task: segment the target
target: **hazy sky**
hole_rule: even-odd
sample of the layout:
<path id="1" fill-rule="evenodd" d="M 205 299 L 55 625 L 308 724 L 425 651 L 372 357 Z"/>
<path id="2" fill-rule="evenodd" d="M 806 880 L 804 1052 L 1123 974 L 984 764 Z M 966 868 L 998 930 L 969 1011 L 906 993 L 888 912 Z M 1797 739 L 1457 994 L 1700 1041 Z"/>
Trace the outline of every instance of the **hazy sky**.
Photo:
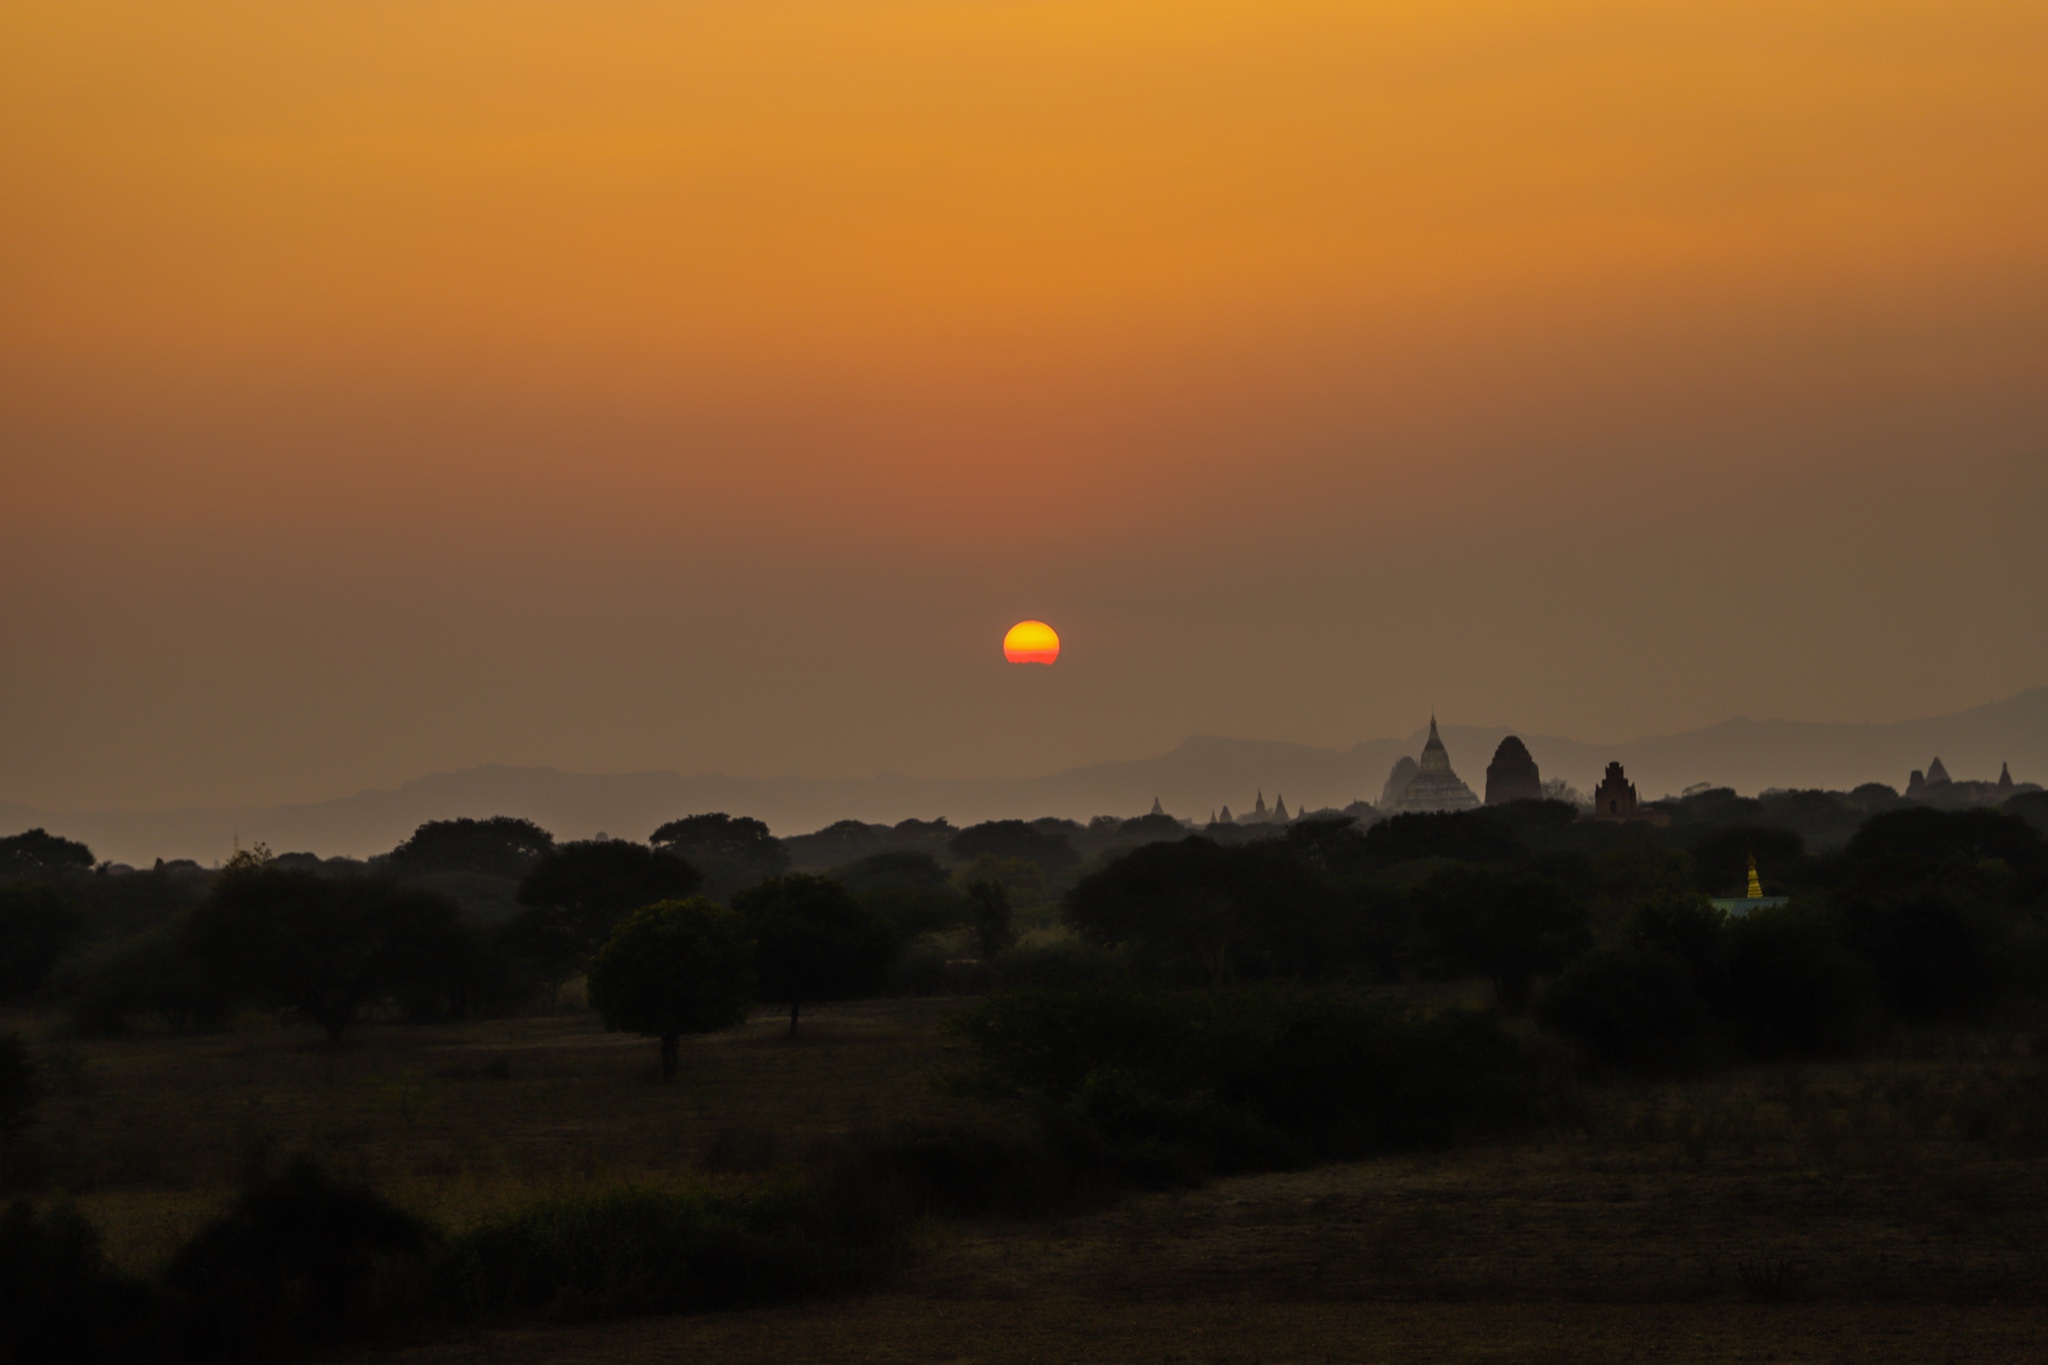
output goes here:
<path id="1" fill-rule="evenodd" d="M 1193 731 L 1344 744 L 1444 717 L 1598 739 L 1675 730 L 1737 714 L 1884 720 L 1961 708 L 2048 680 L 2048 4 L 1728 1 L 860 1 L 10 3 L 0 10 L 0 799 L 73 806 L 262 802 L 323 796 L 478 762 L 812 774 L 1000 775 L 1162 750 Z M 1052 669 L 1004 664 L 1003 630 L 1033 615 L 1060 629 L 1065 651 Z"/>

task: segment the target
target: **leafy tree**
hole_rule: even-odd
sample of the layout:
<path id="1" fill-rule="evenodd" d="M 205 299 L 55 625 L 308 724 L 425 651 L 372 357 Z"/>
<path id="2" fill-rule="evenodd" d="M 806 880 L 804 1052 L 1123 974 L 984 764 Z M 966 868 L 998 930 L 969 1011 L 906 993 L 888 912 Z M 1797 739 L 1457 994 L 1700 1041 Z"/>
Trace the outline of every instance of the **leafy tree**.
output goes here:
<path id="1" fill-rule="evenodd" d="M 1911 806 L 1871 816 L 1858 830 L 1844 850 L 1844 861 L 1873 883 L 1913 881 L 1934 883 L 1973 873 L 1988 864 L 2001 864 L 2030 884 L 2048 862 L 2048 842 L 2023 819 L 1998 811 L 1981 809 L 1945 811 L 1923 806 Z"/>
<path id="2" fill-rule="evenodd" d="M 23 1363 L 62 1362 L 66 1365 L 132 1365 L 166 1358 L 155 1297 L 145 1283 L 123 1275 L 105 1256 L 99 1231 L 72 1206 L 59 1204 L 40 1213 L 26 1200 L 15 1202 L 0 1215 L 0 1360 Z"/>
<path id="3" fill-rule="evenodd" d="M 39 1095 L 37 1069 L 23 1039 L 16 1032 L 0 1033 L 0 1143 L 28 1123 Z"/>
<path id="4" fill-rule="evenodd" d="M 968 897 L 975 907 L 975 927 L 983 962 L 989 962 L 1015 942 L 1016 936 L 1012 923 L 1012 915 L 1008 889 L 999 882 L 979 879 L 966 888 Z"/>
<path id="5" fill-rule="evenodd" d="M 791 856 L 762 820 L 719 813 L 693 815 L 661 825 L 650 838 L 650 844 L 688 860 L 704 874 L 706 892 L 715 899 L 729 900 L 734 891 L 787 871 Z"/>
<path id="6" fill-rule="evenodd" d="M 1022 857 L 1000 858 L 990 854 L 983 854 L 967 864 L 956 869 L 953 879 L 955 885 L 964 889 L 978 882 L 989 882 L 1002 887 L 1015 906 L 1035 908 L 1044 904 L 1047 898 L 1047 881 L 1044 871 L 1038 863 Z"/>
<path id="7" fill-rule="evenodd" d="M 1508 862 L 1525 855 L 1510 823 L 1495 811 L 1477 810 L 1465 812 L 1400 814 L 1374 824 L 1365 833 L 1364 856 L 1378 867 L 1431 859 L 1452 859 L 1469 863 Z"/>
<path id="8" fill-rule="evenodd" d="M 1547 1026 L 1581 1042 L 1603 1061 L 1632 1070 L 1654 1074 L 1684 1069 L 1698 1061 L 1713 1020 L 1687 963 L 1668 953 L 1648 948 L 1616 947 L 1590 953 L 1573 963 L 1545 994 L 1540 1015 Z"/>
<path id="9" fill-rule="evenodd" d="M 526 909 L 510 929 L 510 941 L 526 954 L 544 978 L 557 985 L 584 968 L 626 913 L 654 903 L 691 896 L 703 884 L 699 871 L 682 857 L 623 840 L 592 840 L 567 843 L 546 854 L 521 883 L 518 900 Z"/>
<path id="10" fill-rule="evenodd" d="M 1621 831 L 1610 846 L 1591 861 L 1590 909 L 1594 920 L 1604 931 L 1616 928 L 1636 908 L 1661 893 L 1692 894 L 1697 888 L 1691 860 L 1684 854 L 1667 846 L 1652 831 L 1636 828 Z"/>
<path id="11" fill-rule="evenodd" d="M 1717 1012 L 1730 1023 L 1745 1053 L 1762 1058 L 1840 1050 L 1855 1041 L 1873 1022 L 1876 992 L 1869 969 L 1842 944 L 1839 926 L 1832 918 L 1795 900 L 1791 905 L 1760 909 L 1729 923 L 1721 966 L 1710 986 Z"/>
<path id="12" fill-rule="evenodd" d="M 1368 863 L 1366 833 L 1353 818 L 1346 816 L 1318 816 L 1300 820 L 1289 826 L 1283 836 L 1290 851 L 1305 864 L 1322 872 L 1333 874 L 1361 871 Z"/>
<path id="13" fill-rule="evenodd" d="M 953 879 L 931 854 L 920 850 L 896 849 L 873 854 L 830 873 L 886 925 L 898 942 L 906 942 L 923 934 L 956 928 L 973 920 L 973 903 L 955 887 Z"/>
<path id="14" fill-rule="evenodd" d="M 247 997 L 271 1007 L 293 1009 L 319 1024 L 335 1043 L 367 1003 L 417 985 L 429 973 L 459 974 L 466 943 L 456 906 L 444 897 L 373 880 L 339 879 L 254 865 L 227 871 L 187 922 L 187 940 L 195 956 Z"/>
<path id="15" fill-rule="evenodd" d="M 274 1351 L 277 1338 L 319 1343 L 337 1338 L 359 1301 L 379 1257 L 424 1257 L 434 1238 L 432 1228 L 362 1185 L 333 1179 L 309 1158 L 301 1158 L 280 1175 L 246 1189 L 226 1215 L 203 1227 L 173 1258 L 164 1273 L 165 1282 L 186 1296 L 188 1345 L 207 1358 L 241 1358 Z"/>
<path id="16" fill-rule="evenodd" d="M 967 863 L 987 855 L 999 860 L 1019 858 L 1035 863 L 1042 871 L 1050 874 L 1072 866 L 1078 859 L 1067 838 L 1062 834 L 1039 828 L 1033 823 L 1020 820 L 1000 820 L 982 823 L 961 831 L 951 839 L 948 848 L 956 859 Z"/>
<path id="17" fill-rule="evenodd" d="M 1728 918 L 1702 894 L 1665 891 L 1654 894 L 1634 909 L 1621 925 L 1623 941 L 1631 946 L 1663 953 L 1683 962 L 1696 978 L 1702 979 L 1712 971 L 1721 954 Z"/>
<path id="18" fill-rule="evenodd" d="M 140 1019 L 151 1019 L 173 1034 L 217 1028 L 231 1015 L 235 1002 L 233 989 L 220 972 L 195 952 L 188 932 L 180 925 L 162 927 L 130 938 L 88 966 L 71 1007 L 73 1026 L 85 1036 L 110 1036 L 128 1033 Z"/>
<path id="19" fill-rule="evenodd" d="M 429 821 L 419 826 L 413 835 L 389 854 L 389 868 L 402 875 L 461 872 L 513 879 L 521 878 L 556 846 L 553 835 L 529 820 L 497 815 L 483 820 L 468 818 Z"/>
<path id="20" fill-rule="evenodd" d="M 739 915 L 704 898 L 660 902 L 629 914 L 591 962 L 588 981 L 589 997 L 608 1030 L 626 1030 L 660 1039 L 662 1078 L 672 1081 L 678 1068 L 680 1036 L 716 1031 L 744 1021 L 753 997 L 753 950 Z"/>
<path id="21" fill-rule="evenodd" d="M 878 988 L 894 950 L 893 937 L 875 916 L 835 880 L 803 874 L 791 874 L 771 879 L 738 894 L 735 903 L 755 944 L 755 962 L 761 991 L 770 998 L 789 1002 L 790 1036 L 795 1037 L 801 1005 L 815 1001 L 847 998 L 869 993 Z"/>
<path id="22" fill-rule="evenodd" d="M 10 837 L 0 838 L 0 877 L 45 877 L 49 875 L 90 871 L 95 865 L 95 859 L 89 847 L 83 843 L 51 835 L 39 827 Z"/>
<path id="23" fill-rule="evenodd" d="M 1064 900 L 1064 919 L 1086 939 L 1106 947 L 1133 945 L 1156 965 L 1170 968 L 1191 958 L 1212 986 L 1224 984 L 1243 969 L 1310 975 L 1349 965 L 1340 949 L 1350 923 L 1341 897 L 1275 840 L 1224 848 L 1206 837 L 1193 836 L 1177 842 L 1141 846 L 1078 882 Z"/>
<path id="24" fill-rule="evenodd" d="M 1492 981 L 1503 1004 L 1516 1007 L 1526 1002 L 1535 976 L 1558 970 L 1590 944 L 1584 909 L 1556 883 L 1536 875 L 1472 866 L 1450 866 L 1434 874 L 1416 890 L 1418 930 L 1433 947 L 1440 970 L 1476 972 Z"/>
<path id="25" fill-rule="evenodd" d="M 1849 895 L 1841 906 L 1847 946 L 1873 968 L 1888 1010 L 1915 1018 L 1952 1018 L 1976 1014 L 1993 1004 L 2003 982 L 2002 923 L 1990 908 L 1959 890 L 1936 887 L 1897 894 Z"/>
<path id="26" fill-rule="evenodd" d="M 0 997 L 20 997 L 32 994 L 43 986 L 59 959 L 77 943 L 83 927 L 83 914 L 71 898 L 58 888 L 46 883 L 0 883 Z"/>
<path id="27" fill-rule="evenodd" d="M 858 897 L 879 890 L 947 890 L 952 883 L 948 873 L 930 853 L 912 849 L 894 849 L 871 854 L 834 871 L 832 876 Z"/>

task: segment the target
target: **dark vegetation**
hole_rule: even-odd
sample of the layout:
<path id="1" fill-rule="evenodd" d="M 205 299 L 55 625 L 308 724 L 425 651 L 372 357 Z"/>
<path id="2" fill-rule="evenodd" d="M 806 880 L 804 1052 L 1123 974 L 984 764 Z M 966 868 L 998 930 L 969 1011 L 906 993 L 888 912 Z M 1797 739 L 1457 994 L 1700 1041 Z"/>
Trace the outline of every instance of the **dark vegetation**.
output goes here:
<path id="1" fill-rule="evenodd" d="M 1123 1188 L 1187 1188 L 1220 1176 L 1459 1147 L 1588 1121 L 1590 1092 L 1863 1056 L 1916 1029 L 1985 1029 L 2048 1004 L 2048 848 L 2033 810 L 1957 810 L 1800 792 L 1761 803 L 1711 791 L 1672 804 L 1668 829 L 1590 825 L 1558 802 L 1385 821 L 1313 818 L 1263 832 L 1194 834 L 1170 821 L 843 824 L 783 841 L 755 821 L 708 814 L 667 823 L 650 839 L 567 842 L 512 818 L 436 822 L 369 863 L 252 851 L 217 871 L 171 865 L 121 875 L 95 866 L 89 849 L 36 831 L 0 842 L 0 994 L 78 1037 L 191 1038 L 257 1014 L 316 1027 L 333 1058 L 362 1026 L 548 1017 L 575 980 L 606 1027 L 658 1039 L 659 1076 L 680 1077 L 684 1039 L 734 1028 L 758 1001 L 787 1010 L 789 1047 L 808 1006 L 892 994 L 979 994 L 953 1013 L 946 1085 L 973 1118 L 844 1134 L 794 1157 L 739 1134 L 704 1158 L 736 1183 L 688 1189 L 632 1183 L 529 1202 L 448 1231 L 307 1160 L 273 1176 L 257 1161 L 236 1201 L 147 1274 L 113 1266 L 92 1229 L 60 1200 L 18 1204 L 0 1220 L 6 1347 L 18 1359 L 259 1359 L 440 1322 L 710 1309 L 836 1291 L 868 1282 L 909 1256 L 918 1219 L 1023 1218 L 1088 1206 Z M 61 1193 L 62 1154 L 38 1145 L 38 1106 L 77 1073 L 60 1048 L 0 1033 L 0 1184 Z M 2048 1098 L 2030 1109 L 2013 1100 L 1963 1129 L 2048 1152 Z M 1777 905 L 1730 917 L 1708 899 L 1740 893 L 1752 857 Z M 513 1076 L 510 1054 L 436 1073 L 475 1084 Z M 1758 1286 L 1795 1283 L 1759 1260 Z"/>

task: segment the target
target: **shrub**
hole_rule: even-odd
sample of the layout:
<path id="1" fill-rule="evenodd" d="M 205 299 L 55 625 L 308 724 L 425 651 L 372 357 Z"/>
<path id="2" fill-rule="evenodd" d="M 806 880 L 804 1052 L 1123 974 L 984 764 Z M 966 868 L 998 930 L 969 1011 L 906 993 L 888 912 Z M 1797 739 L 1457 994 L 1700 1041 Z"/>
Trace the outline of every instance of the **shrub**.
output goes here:
<path id="1" fill-rule="evenodd" d="M 1491 979 L 1503 1004 L 1518 1005 L 1526 1002 L 1534 977 L 1561 968 L 1588 945 L 1587 913 L 1561 886 L 1541 876 L 1503 872 L 1484 866 L 1451 865 L 1434 874 L 1415 891 L 1417 931 L 1430 946 L 1438 969 L 1449 974 L 1476 973 Z"/>
<path id="2" fill-rule="evenodd" d="M 36 1067 L 23 1039 L 14 1032 L 0 1033 L 0 1143 L 28 1123 L 40 1091 Z"/>
<path id="3" fill-rule="evenodd" d="M 257 863 L 225 871 L 207 898 L 185 922 L 186 938 L 194 957 L 247 998 L 272 1007 L 289 1008 L 320 1025 L 334 1043 L 367 1004 L 395 994 L 425 995 L 438 983 L 458 983 L 472 949 L 457 907 L 444 896 L 368 879 L 337 879 L 310 872 L 282 870 Z"/>
<path id="4" fill-rule="evenodd" d="M 699 1311 L 826 1292 L 859 1282 L 885 1265 L 902 1220 L 891 1211 L 833 1189 L 802 1188 L 743 1198 L 720 1198 L 650 1189 L 626 1189 L 541 1204 L 484 1225 L 454 1241 L 439 1270 L 442 1291 L 458 1311 L 485 1317 L 532 1313 L 572 1319 L 638 1313 Z"/>
<path id="5" fill-rule="evenodd" d="M 1110 1182 L 1099 1143 L 1055 1140 L 1075 1134 L 1029 1130 L 959 1127 L 933 1128 L 902 1126 L 883 1134 L 857 1133 L 835 1141 L 813 1154 L 824 1167 L 823 1181 L 832 1187 L 862 1189 L 908 1216 L 1028 1218 L 1081 1207 L 1108 1194 Z"/>
<path id="6" fill-rule="evenodd" d="M 35 883 L 0 883 L 0 998 L 29 996 L 42 988 L 59 959 L 76 944 L 83 925 L 82 913 L 69 897 L 53 885 Z"/>
<path id="7" fill-rule="evenodd" d="M 1626 915 L 1621 926 L 1624 942 L 1664 953 L 1684 963 L 1695 976 L 1710 972 L 1721 954 L 1729 917 L 1701 894 L 1662 890 L 1651 895 Z"/>
<path id="8" fill-rule="evenodd" d="M 1545 1025 L 1585 1045 L 1601 1061 L 1630 1070 L 1653 1074 L 1682 1070 L 1700 1060 L 1713 1021 L 1685 962 L 1668 953 L 1645 948 L 1612 948 L 1591 953 L 1573 964 L 1547 992 L 1540 1012 Z"/>
<path id="9" fill-rule="evenodd" d="M 1118 972 L 1116 956 L 1079 938 L 1041 931 L 1026 937 L 985 964 L 988 984 L 1001 990 L 1034 987 L 1074 987 L 1104 980 Z"/>
<path id="10" fill-rule="evenodd" d="M 306 1343 L 334 1340 L 355 1323 L 367 1287 L 381 1260 L 423 1258 L 433 1240 L 432 1229 L 363 1186 L 331 1179 L 311 1159 L 300 1159 L 280 1175 L 245 1190 L 226 1216 L 206 1226 L 172 1258 L 163 1281 L 181 1296 L 186 1343 L 196 1354 L 237 1356 L 273 1351 L 279 1341 Z"/>
<path id="11" fill-rule="evenodd" d="M 1837 926 L 1830 918 L 1796 902 L 1787 906 L 1762 909 L 1730 923 L 1719 969 L 1711 988 L 1717 1011 L 1729 1024 L 1739 1045 L 1748 1055 L 1765 1058 L 1843 1050 L 1866 1034 L 1874 1018 L 1875 990 L 1869 969 L 1843 946 Z"/>
<path id="12" fill-rule="evenodd" d="M 1242 975 L 1317 974 L 1346 966 L 1335 946 L 1350 932 L 1349 907 L 1332 887 L 1277 840 L 1226 848 L 1205 837 L 1191 836 L 1178 842 L 1144 845 L 1080 880 L 1064 898 L 1064 921 L 1090 942 L 1106 947 L 1122 947 L 1161 975 L 1221 985 Z"/>
<path id="13" fill-rule="evenodd" d="M 871 911 L 835 880 L 806 874 L 791 874 L 770 878 L 735 895 L 734 902 L 754 942 L 754 963 L 760 988 L 768 998 L 788 1002 L 791 1036 L 795 1037 L 801 1005 L 815 1001 L 852 998 L 878 991 L 896 947 L 892 935 Z"/>
<path id="14" fill-rule="evenodd" d="M 662 1079 L 672 1081 L 678 1068 L 680 1036 L 729 1028 L 745 1019 L 753 996 L 752 945 L 747 941 L 738 915 L 707 900 L 696 898 L 662 903 L 632 913 L 619 927 L 592 962 L 587 985 L 590 1002 L 599 1012 L 607 1030 L 625 1030 L 660 1038 Z"/>
<path id="15" fill-rule="evenodd" d="M 679 855 L 622 840 L 592 840 L 567 843 L 544 854 L 520 883 L 517 900 L 528 909 L 519 917 L 517 939 L 544 980 L 557 984 L 582 971 L 628 913 L 656 903 L 693 896 L 704 883 L 700 871 Z"/>
<path id="16" fill-rule="evenodd" d="M 28 1365 L 92 1365 L 96 1362 L 142 1362 L 161 1358 L 163 1349 L 154 1328 L 154 1299 L 146 1286 L 120 1274 L 105 1258 L 98 1232 L 71 1207 L 59 1207 L 40 1215 L 27 1202 L 16 1202 L 0 1215 L 0 1360 Z"/>
<path id="17" fill-rule="evenodd" d="M 146 1019 L 175 1034 L 220 1027 L 233 1012 L 234 996 L 220 976 L 190 950 L 183 931 L 172 926 L 135 937 L 85 967 L 71 1010 L 72 1029 L 86 1037 L 116 1036 L 130 1031 Z"/>
<path id="18" fill-rule="evenodd" d="M 1066 990 L 1025 991 L 995 998 L 956 1019 L 955 1027 L 976 1050 L 979 1070 L 962 1080 L 965 1087 L 1030 1102 L 1057 1125 L 1078 1125 L 1116 1150 L 1128 1176 L 1156 1183 L 1195 1178 L 1205 1171 L 1288 1167 L 1315 1160 L 1448 1145 L 1466 1131 L 1502 1121 L 1518 1111 L 1523 1097 L 1521 1059 L 1490 1018 L 1459 1011 L 1427 1018 L 1404 1014 L 1345 991 L 1265 986 L 1194 992 L 1113 984 Z"/>
<path id="19" fill-rule="evenodd" d="M 1935 889 L 1903 896 L 1851 897 L 1844 908 L 1847 943 L 1875 972 L 1887 1009 L 1914 1018 L 1951 1018 L 1975 1014 L 1992 1003 L 2002 983 L 2002 957 L 1990 912 L 1954 894 Z"/>
<path id="20" fill-rule="evenodd" d="M 530 820 L 499 816 L 481 820 L 470 818 L 431 820 L 419 826 L 411 836 L 388 855 L 390 870 L 406 877 L 458 871 L 514 880 L 524 875 L 555 846 L 553 836 Z"/>

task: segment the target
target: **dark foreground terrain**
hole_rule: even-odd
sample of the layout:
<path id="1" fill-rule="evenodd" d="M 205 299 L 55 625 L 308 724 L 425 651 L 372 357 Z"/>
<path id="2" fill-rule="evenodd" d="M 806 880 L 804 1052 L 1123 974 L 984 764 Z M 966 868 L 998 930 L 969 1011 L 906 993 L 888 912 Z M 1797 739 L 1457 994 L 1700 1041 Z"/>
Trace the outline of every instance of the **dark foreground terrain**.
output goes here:
<path id="1" fill-rule="evenodd" d="M 592 1323 L 544 1322 L 375 1343 L 362 1357 L 409 1361 L 1116 1361 L 2035 1360 L 2048 1358 L 2048 1087 L 2033 1049 L 2047 1034 L 2025 1023 L 1911 1035 L 1854 1062 L 1755 1068 L 1677 1084 L 1584 1086 L 1567 1109 L 1524 1137 L 1444 1153 L 1217 1181 L 1199 1190 L 1135 1193 L 1057 1218 L 927 1225 L 908 1266 L 865 1295 L 767 1309 Z M 300 1031 L 252 1021 L 225 1035 L 59 1044 L 57 1075 L 13 1172 L 47 1202 L 70 1190 L 124 1267 L 146 1271 L 220 1209 L 249 1176 L 307 1151 L 452 1231 L 545 1197 L 628 1184 L 744 1188 L 845 1131 L 987 1115 L 930 1083 L 957 1063 L 942 1025 L 949 1003 L 899 999 L 819 1009 L 793 1044 L 772 1015 L 731 1034 L 688 1042 L 680 1084 L 658 1084 L 652 1044 L 602 1033 L 585 1013 L 434 1028 L 367 1027 L 336 1051 Z"/>

